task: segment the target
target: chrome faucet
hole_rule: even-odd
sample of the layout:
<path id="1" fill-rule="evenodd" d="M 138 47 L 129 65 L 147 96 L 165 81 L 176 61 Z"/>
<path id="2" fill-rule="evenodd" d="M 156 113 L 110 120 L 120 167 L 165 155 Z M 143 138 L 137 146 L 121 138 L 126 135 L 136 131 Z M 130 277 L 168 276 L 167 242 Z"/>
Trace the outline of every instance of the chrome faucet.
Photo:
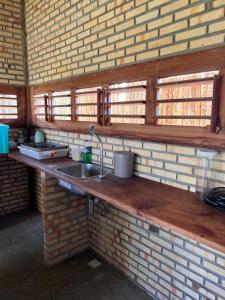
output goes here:
<path id="1" fill-rule="evenodd" d="M 95 136 L 97 139 L 100 145 L 100 173 L 99 178 L 103 178 L 104 177 L 103 170 L 103 143 L 101 139 L 94 131 L 94 126 L 92 123 L 91 126 L 90 124 L 88 128 L 88 132 L 91 136 Z"/>

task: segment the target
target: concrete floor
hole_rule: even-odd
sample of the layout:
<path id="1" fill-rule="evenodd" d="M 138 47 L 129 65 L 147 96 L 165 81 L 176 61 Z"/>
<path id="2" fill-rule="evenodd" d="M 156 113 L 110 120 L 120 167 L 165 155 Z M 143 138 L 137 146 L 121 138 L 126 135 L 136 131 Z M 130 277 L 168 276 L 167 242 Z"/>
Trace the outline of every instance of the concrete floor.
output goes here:
<path id="1" fill-rule="evenodd" d="M 41 219 L 39 214 L 32 212 L 19 212 L 1 218 L 0 223 L 0 299 L 3 300 L 40 300 L 44 299 L 55 300 L 61 299 L 74 300 L 149 300 L 152 298 L 137 287 L 122 274 L 96 256 L 92 251 L 88 251 L 54 267 L 48 267 L 43 264 L 43 239 Z M 89 267 L 87 264 L 92 258 L 96 258 L 101 262 L 101 266 L 95 269 Z"/>

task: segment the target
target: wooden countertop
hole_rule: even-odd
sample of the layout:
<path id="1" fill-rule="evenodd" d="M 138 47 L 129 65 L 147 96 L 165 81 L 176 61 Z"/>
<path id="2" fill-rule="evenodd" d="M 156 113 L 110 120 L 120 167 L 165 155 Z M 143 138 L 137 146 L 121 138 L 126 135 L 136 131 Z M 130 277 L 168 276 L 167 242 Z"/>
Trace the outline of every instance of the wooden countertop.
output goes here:
<path id="1" fill-rule="evenodd" d="M 72 164 L 72 160 L 68 158 L 58 158 L 39 161 L 20 154 L 18 151 L 13 151 L 8 156 L 29 166 L 45 172 L 53 176 L 64 180 L 104 200 L 113 205 L 131 212 L 172 230 L 196 241 L 201 242 L 208 246 L 213 248 L 218 251 L 225 252 L 225 213 L 209 206 L 197 199 L 196 194 L 187 191 L 149 180 L 139 177 L 134 176 L 128 179 L 122 179 L 109 175 L 103 179 L 86 179 L 84 180 L 72 178 L 57 172 L 54 168 Z"/>

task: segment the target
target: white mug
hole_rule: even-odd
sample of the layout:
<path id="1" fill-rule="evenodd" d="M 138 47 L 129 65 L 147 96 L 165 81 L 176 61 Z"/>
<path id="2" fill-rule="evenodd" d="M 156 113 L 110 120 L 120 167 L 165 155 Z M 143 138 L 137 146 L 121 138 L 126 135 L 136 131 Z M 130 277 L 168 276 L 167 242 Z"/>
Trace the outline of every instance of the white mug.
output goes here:
<path id="1" fill-rule="evenodd" d="M 71 152 L 72 160 L 77 161 L 81 161 L 82 159 L 82 151 L 78 148 L 73 148 L 75 149 L 71 149 Z"/>

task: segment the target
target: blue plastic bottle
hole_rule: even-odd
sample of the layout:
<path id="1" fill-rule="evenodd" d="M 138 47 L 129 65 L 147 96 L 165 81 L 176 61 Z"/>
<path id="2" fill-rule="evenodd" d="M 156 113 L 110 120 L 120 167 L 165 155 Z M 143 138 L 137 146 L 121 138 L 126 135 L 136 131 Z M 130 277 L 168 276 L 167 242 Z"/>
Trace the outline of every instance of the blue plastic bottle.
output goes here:
<path id="1" fill-rule="evenodd" d="M 7 154 L 9 152 L 9 148 L 8 137 L 9 126 L 4 124 L 0 124 L 0 154 Z"/>

